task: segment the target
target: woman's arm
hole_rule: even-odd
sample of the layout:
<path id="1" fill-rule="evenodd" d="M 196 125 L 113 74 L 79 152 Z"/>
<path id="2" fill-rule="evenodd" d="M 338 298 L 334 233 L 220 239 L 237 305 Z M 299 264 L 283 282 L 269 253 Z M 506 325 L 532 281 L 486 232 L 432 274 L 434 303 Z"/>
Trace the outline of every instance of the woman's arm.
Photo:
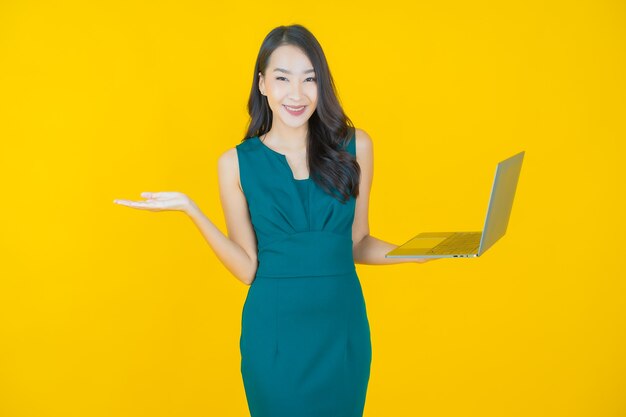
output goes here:
<path id="1" fill-rule="evenodd" d="M 381 240 L 368 234 L 353 246 L 353 254 L 355 263 L 375 265 L 384 264 L 407 263 L 423 263 L 438 259 L 440 258 L 386 258 L 385 254 L 398 247 L 399 245 L 392 244 Z"/>
<path id="2" fill-rule="evenodd" d="M 353 255 L 355 263 L 375 265 L 380 264 L 413 263 L 424 263 L 438 258 L 385 258 L 385 254 L 400 246 L 375 238 L 369 234 L 368 211 L 369 213 L 369 199 L 373 178 L 373 145 L 372 140 L 366 132 L 360 129 L 356 129 L 356 148 L 357 160 L 361 170 L 361 174 L 359 190 L 359 195 L 356 202 L 355 215 L 352 232 L 353 244 Z"/>
<path id="3" fill-rule="evenodd" d="M 250 285 L 253 280 L 258 266 L 256 254 L 247 252 L 240 245 L 223 234 L 214 224 L 194 203 L 186 212 L 197 227 L 218 258 L 231 273 L 238 279 L 246 285 Z"/>
<path id="4" fill-rule="evenodd" d="M 234 276 L 246 285 L 250 285 L 254 279 L 258 266 L 257 246 L 256 235 L 250 217 L 247 202 L 240 185 L 238 156 L 236 148 L 230 148 L 219 157 L 217 163 L 218 171 L 219 193 L 228 233 L 227 237 L 207 218 L 195 204 L 190 205 L 187 213 L 200 231 L 219 259 Z"/>
<path id="5" fill-rule="evenodd" d="M 230 238 L 225 236 L 203 213 L 189 197 L 183 193 L 171 191 L 159 192 L 144 192 L 140 195 L 147 200 L 141 201 L 115 199 L 114 203 L 138 209 L 158 212 L 163 211 L 181 211 L 190 216 L 220 260 L 231 272 L 238 279 L 246 284 L 251 284 L 257 268 L 256 253 L 256 238 L 250 222 L 245 199 L 239 195 L 238 180 L 233 178 L 232 169 L 228 167 L 232 160 L 223 159 L 220 164 L 220 184 L 223 204 L 225 208 L 228 229 Z"/>
<path id="6" fill-rule="evenodd" d="M 220 198 L 229 237 L 224 236 L 199 210 L 194 209 L 189 212 L 190 216 L 213 249 L 220 260 L 235 277 L 247 285 L 252 284 L 258 268 L 258 255 L 256 235 L 251 220 L 247 201 L 240 184 L 239 171 L 239 162 L 236 148 L 230 148 L 218 158 L 218 177 Z"/>

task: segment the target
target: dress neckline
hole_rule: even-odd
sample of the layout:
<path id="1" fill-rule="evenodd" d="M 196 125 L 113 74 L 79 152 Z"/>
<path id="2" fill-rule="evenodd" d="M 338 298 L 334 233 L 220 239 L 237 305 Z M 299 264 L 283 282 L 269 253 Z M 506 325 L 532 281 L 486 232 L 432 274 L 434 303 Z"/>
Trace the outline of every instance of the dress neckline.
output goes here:
<path id="1" fill-rule="evenodd" d="M 291 171 L 291 177 L 293 181 L 301 181 L 299 182 L 309 181 L 311 178 L 310 173 L 308 178 L 298 179 L 293 176 L 293 172 L 289 166 L 286 155 L 283 154 L 276 151 L 272 149 L 268 146 L 261 140 L 259 136 L 255 136 L 255 137 L 262 146 L 264 148 L 273 153 L 282 157 L 284 161 L 287 165 L 289 168 L 290 173 Z"/>

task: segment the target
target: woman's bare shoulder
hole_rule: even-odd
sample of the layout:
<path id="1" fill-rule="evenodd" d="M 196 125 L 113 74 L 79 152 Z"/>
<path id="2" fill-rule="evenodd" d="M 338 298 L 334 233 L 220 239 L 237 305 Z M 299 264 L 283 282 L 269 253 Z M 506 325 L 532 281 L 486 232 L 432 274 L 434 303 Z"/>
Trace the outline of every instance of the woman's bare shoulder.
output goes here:
<path id="1" fill-rule="evenodd" d="M 236 181 L 241 190 L 241 186 L 239 176 L 238 156 L 236 147 L 232 147 L 224 151 L 218 158 L 218 175 L 228 182 L 232 182 Z"/>
<path id="2" fill-rule="evenodd" d="M 364 129 L 355 128 L 355 139 L 356 143 L 355 146 L 357 155 L 357 159 L 362 159 L 358 157 L 361 155 L 365 156 L 371 154 L 373 145 L 372 139 L 368 133 Z"/>

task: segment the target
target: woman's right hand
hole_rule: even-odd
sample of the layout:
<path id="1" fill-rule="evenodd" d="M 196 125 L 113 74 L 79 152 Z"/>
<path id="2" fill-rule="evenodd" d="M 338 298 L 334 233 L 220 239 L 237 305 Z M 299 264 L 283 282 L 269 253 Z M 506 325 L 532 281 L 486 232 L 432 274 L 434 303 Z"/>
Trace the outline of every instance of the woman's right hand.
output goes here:
<path id="1" fill-rule="evenodd" d="M 142 192 L 141 196 L 147 199 L 144 201 L 137 201 L 118 199 L 114 199 L 114 203 L 138 209 L 153 211 L 182 211 L 188 213 L 190 209 L 194 207 L 195 203 L 186 194 L 179 192 Z"/>

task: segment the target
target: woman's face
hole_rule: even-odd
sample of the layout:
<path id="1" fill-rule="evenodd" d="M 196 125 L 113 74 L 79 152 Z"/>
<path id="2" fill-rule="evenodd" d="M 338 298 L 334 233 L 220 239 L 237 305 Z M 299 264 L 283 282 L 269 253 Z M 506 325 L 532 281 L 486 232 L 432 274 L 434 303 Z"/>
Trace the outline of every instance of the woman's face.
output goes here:
<path id="1" fill-rule="evenodd" d="M 316 109 L 318 93 L 316 75 L 309 59 L 300 49 L 292 45 L 283 45 L 274 50 L 269 60 L 265 76 L 260 72 L 259 88 L 262 94 L 267 96 L 268 103 L 273 113 L 274 118 L 273 123 L 278 122 L 277 117 L 284 124 L 291 127 L 297 127 L 305 124 Z M 303 106 L 304 111 L 297 111 Z M 292 108 L 293 112 L 288 111 L 288 107 Z"/>

